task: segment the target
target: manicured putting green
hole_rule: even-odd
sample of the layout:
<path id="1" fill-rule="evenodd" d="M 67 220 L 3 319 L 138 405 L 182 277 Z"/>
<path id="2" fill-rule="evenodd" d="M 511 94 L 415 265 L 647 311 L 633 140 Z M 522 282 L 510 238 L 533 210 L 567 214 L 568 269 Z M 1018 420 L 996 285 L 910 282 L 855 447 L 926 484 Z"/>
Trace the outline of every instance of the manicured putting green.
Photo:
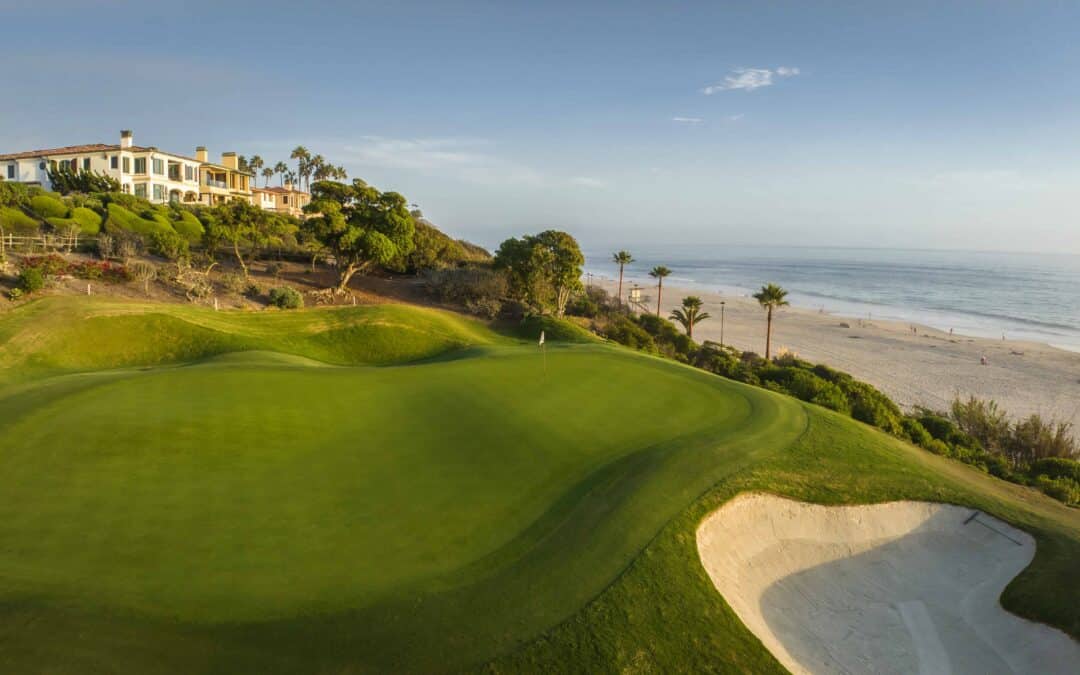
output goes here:
<path id="1" fill-rule="evenodd" d="M 49 399 L 0 427 L 6 444 L 0 462 L 0 540 L 10 544 L 0 559 L 0 576 L 40 580 L 64 595 L 188 621 L 255 620 L 355 608 L 399 587 L 449 574 L 505 545 L 545 513 L 566 490 L 608 462 L 674 438 L 747 423 L 751 406 L 737 391 L 719 389 L 676 368 L 605 349 L 551 350 L 546 376 L 538 349 L 504 348 L 476 358 L 388 369 L 289 366 L 276 359 L 221 360 L 198 366 L 72 377 L 51 389 Z"/>

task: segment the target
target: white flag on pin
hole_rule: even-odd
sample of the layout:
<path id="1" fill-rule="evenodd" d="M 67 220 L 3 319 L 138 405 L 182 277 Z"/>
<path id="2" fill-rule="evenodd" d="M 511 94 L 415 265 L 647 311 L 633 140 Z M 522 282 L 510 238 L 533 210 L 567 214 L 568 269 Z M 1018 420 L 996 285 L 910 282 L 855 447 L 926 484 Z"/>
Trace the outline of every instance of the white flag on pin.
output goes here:
<path id="1" fill-rule="evenodd" d="M 545 332 L 542 330 L 540 334 L 538 346 L 540 346 L 544 345 L 545 341 Z"/>

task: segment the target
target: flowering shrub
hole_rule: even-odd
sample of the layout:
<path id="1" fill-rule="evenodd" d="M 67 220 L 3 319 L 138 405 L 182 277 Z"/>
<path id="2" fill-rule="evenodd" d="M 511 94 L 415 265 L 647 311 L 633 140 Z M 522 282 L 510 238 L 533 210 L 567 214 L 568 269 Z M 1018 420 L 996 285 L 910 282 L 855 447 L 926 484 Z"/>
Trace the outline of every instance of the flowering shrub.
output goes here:
<path id="1" fill-rule="evenodd" d="M 37 269 L 45 276 L 71 276 L 82 279 L 93 280 L 102 280 L 112 283 L 119 283 L 128 281 L 132 278 L 130 272 L 124 265 L 105 261 L 70 261 L 57 254 L 51 254 L 40 256 L 27 256 L 22 259 L 21 266 L 24 270 Z"/>

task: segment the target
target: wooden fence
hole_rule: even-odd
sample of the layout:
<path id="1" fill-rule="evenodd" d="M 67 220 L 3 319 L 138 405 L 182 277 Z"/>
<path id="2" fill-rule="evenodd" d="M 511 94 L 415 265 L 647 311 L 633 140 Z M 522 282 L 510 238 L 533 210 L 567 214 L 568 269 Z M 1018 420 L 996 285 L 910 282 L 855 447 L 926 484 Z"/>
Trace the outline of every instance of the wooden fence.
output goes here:
<path id="1" fill-rule="evenodd" d="M 61 251 L 70 252 L 95 243 L 97 237 L 85 236 L 78 232 L 68 234 L 48 233 L 33 235 L 17 235 L 0 231 L 0 257 L 9 252 L 14 253 L 46 253 L 52 251 Z"/>

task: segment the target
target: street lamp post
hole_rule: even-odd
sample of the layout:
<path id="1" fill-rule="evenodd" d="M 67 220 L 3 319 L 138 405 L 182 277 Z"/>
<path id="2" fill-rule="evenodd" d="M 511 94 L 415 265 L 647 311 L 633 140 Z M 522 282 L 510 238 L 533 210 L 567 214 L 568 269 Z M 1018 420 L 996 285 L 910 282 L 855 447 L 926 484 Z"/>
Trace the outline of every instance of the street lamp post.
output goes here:
<path id="1" fill-rule="evenodd" d="M 721 309 L 721 328 L 720 341 L 721 349 L 725 348 L 724 347 L 724 324 L 725 322 L 724 317 L 725 305 L 725 301 L 720 301 Z"/>

